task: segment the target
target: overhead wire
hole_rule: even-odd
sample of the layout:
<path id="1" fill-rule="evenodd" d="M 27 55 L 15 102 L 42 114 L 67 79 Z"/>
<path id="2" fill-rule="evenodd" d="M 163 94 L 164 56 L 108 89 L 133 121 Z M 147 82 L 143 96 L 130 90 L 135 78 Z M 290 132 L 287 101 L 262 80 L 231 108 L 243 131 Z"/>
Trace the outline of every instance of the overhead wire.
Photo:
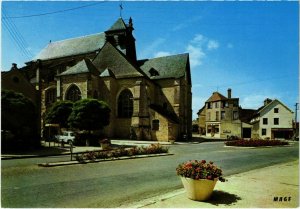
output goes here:
<path id="1" fill-rule="evenodd" d="M 35 17 L 49 15 L 60 13 L 61 13 L 69 11 L 81 9 L 87 7 L 93 6 L 101 3 L 105 3 L 109 1 L 102 1 L 100 2 L 90 4 L 77 7 L 75 7 L 67 9 L 59 10 L 51 12 L 42 13 L 29 15 L 17 16 L 6 16 L 5 19 L 11 19 L 24 18 Z"/>
<path id="2" fill-rule="evenodd" d="M 5 20 L 3 21 L 7 21 L 9 25 L 13 28 L 12 29 L 15 33 L 18 39 L 22 45 L 24 50 L 25 50 L 26 54 L 30 56 L 31 58 L 33 55 L 27 48 L 29 45 L 23 36 L 18 29 L 13 20 Z"/>
<path id="3" fill-rule="evenodd" d="M 24 38 L 17 28 L 15 24 L 11 21 L 2 18 L 2 20 L 3 24 L 8 31 L 15 44 L 16 44 L 18 48 L 20 48 L 23 58 L 24 57 L 28 59 L 30 59 L 33 55 L 29 52 L 27 48 L 28 44 L 26 42 Z M 4 10 L 2 8 L 2 12 L 3 16 L 6 16 L 6 14 Z"/>

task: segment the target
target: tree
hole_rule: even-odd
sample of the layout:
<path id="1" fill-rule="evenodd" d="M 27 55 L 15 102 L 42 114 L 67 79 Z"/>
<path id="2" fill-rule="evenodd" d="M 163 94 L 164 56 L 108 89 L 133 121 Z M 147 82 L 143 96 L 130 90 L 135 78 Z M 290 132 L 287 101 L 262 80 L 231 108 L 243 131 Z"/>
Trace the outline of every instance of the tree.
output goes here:
<path id="1" fill-rule="evenodd" d="M 61 128 L 67 128 L 68 126 L 68 119 L 72 111 L 73 106 L 73 102 L 69 101 L 57 101 L 59 102 L 55 102 L 46 113 L 45 118 L 45 122 L 49 124 L 59 124 Z"/>
<path id="2" fill-rule="evenodd" d="M 104 128 L 102 127 L 109 125 L 109 121 L 110 113 L 111 111 L 109 107 L 105 102 L 94 99 L 83 99 L 74 103 L 72 112 L 70 115 L 68 120 L 68 124 L 73 128 L 78 128 L 76 129 L 88 131 L 89 135 L 90 135 L 91 131 L 94 130 L 99 130 Z M 89 144 L 88 140 L 87 139 L 87 144 Z"/>
<path id="3" fill-rule="evenodd" d="M 4 147 L 8 148 L 12 147 L 17 148 L 39 145 L 38 120 L 38 116 L 37 109 L 34 103 L 30 99 L 26 98 L 23 94 L 19 93 L 9 90 L 1 90 L 1 111 L 2 129 L 4 134 L 3 139 Z M 6 136 L 5 133 L 9 133 L 13 135 L 13 138 L 10 140 L 6 140 Z"/>

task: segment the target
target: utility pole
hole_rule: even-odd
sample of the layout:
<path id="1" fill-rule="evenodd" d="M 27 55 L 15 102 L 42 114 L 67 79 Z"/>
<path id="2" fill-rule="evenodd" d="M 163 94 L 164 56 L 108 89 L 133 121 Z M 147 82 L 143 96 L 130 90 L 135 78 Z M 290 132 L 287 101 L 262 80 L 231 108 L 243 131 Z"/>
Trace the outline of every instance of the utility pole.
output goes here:
<path id="1" fill-rule="evenodd" d="M 298 104 L 300 103 L 296 103 L 295 106 L 295 120 L 293 126 L 294 131 L 294 135 L 293 138 L 296 139 L 299 135 L 299 130 L 297 130 L 297 118 Z"/>
<path id="2" fill-rule="evenodd" d="M 295 106 L 295 123 L 297 123 L 297 116 L 298 104 L 300 103 L 296 103 Z"/>

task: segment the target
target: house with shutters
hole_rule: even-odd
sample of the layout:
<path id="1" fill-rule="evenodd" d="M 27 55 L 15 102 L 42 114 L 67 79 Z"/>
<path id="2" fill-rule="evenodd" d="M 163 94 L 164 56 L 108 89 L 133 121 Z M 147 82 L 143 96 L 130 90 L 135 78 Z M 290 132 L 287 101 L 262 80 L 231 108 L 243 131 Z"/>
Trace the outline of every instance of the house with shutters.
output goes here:
<path id="1" fill-rule="evenodd" d="M 138 60 L 136 54 L 135 39 L 133 35 L 133 22 L 131 18 L 127 24 L 122 18 L 118 18 L 105 32 L 63 40 L 50 42 L 34 59 L 26 63 L 25 67 L 19 70 L 27 77 L 29 82 L 33 85 L 38 93 L 41 112 L 41 123 L 44 128 L 43 117 L 47 109 L 56 101 L 65 100 L 75 101 L 86 98 L 94 98 L 105 101 L 111 107 L 110 125 L 105 128 L 105 134 L 111 138 L 129 138 L 134 135 L 136 139 L 161 141 L 178 140 L 184 135 L 191 136 L 192 119 L 191 100 L 191 78 L 189 58 L 189 53 Z"/>
<path id="2" fill-rule="evenodd" d="M 241 126 L 239 102 L 239 98 L 232 98 L 232 90 L 228 89 L 227 93 L 227 97 L 223 96 L 220 92 L 213 92 L 212 96 L 205 102 L 205 106 L 198 112 L 200 118 L 205 118 L 205 134 L 207 137 L 220 138 L 226 138 L 230 136 L 237 136 L 241 137 L 242 133 L 241 132 Z M 199 127 L 203 127 L 204 120 L 203 119 L 198 121 L 200 122 Z M 204 117 L 203 116 L 204 113 Z"/>

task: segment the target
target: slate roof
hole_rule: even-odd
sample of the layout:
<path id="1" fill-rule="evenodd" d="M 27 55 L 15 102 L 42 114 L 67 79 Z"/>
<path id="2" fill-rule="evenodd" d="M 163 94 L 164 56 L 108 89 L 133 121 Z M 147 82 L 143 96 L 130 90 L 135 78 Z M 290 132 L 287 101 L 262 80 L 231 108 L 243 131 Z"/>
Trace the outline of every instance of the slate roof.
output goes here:
<path id="1" fill-rule="evenodd" d="M 218 92 L 213 92 L 213 95 L 205 102 L 212 102 L 217 101 L 228 100 L 228 98 L 227 98 Z"/>
<path id="2" fill-rule="evenodd" d="M 95 58 L 94 57 L 93 63 L 101 73 L 105 71 L 108 67 L 116 77 L 117 78 L 141 77 L 146 75 L 137 67 L 129 61 L 123 53 L 114 47 L 111 43 L 107 42 L 105 44 Z"/>
<path id="3" fill-rule="evenodd" d="M 115 77 L 114 73 L 108 68 L 106 68 L 100 75 L 100 77 Z"/>
<path id="4" fill-rule="evenodd" d="M 99 74 L 97 69 L 96 68 L 89 59 L 85 59 L 79 62 L 75 65 L 71 67 L 65 71 L 58 75 L 59 76 L 72 75 L 84 73 L 88 73 Z"/>
<path id="5" fill-rule="evenodd" d="M 127 27 L 122 18 L 120 17 L 107 31 L 111 31 L 122 30 L 126 29 Z"/>
<path id="6" fill-rule="evenodd" d="M 156 58 L 150 59 L 140 60 L 139 59 L 138 64 L 141 69 L 150 79 L 154 79 L 173 78 L 179 78 L 185 76 L 186 76 L 186 68 L 188 64 L 188 55 L 186 52 L 185 54 L 181 54 L 175 55 Z M 151 70 L 155 69 L 158 73 L 159 74 L 155 76 L 151 76 Z"/>
<path id="7" fill-rule="evenodd" d="M 293 111 L 288 107 L 280 101 L 277 99 L 272 100 L 270 103 L 269 103 L 260 107 L 259 109 L 258 107 L 257 114 L 260 114 L 266 107 L 276 104 L 274 103 L 278 103 L 280 104 L 284 107 L 289 111 L 293 113 Z"/>
<path id="8" fill-rule="evenodd" d="M 56 58 L 69 56 L 76 55 L 93 52 L 100 49 L 104 45 L 105 41 L 105 33 L 100 33 L 96 34 L 85 36 L 54 42 L 49 43 L 35 58 L 36 59 L 47 60 Z"/>
<path id="9" fill-rule="evenodd" d="M 241 121 L 246 123 L 250 123 L 251 120 L 255 115 L 257 111 L 258 110 L 252 109 L 244 109 L 240 108 L 240 119 Z"/>

